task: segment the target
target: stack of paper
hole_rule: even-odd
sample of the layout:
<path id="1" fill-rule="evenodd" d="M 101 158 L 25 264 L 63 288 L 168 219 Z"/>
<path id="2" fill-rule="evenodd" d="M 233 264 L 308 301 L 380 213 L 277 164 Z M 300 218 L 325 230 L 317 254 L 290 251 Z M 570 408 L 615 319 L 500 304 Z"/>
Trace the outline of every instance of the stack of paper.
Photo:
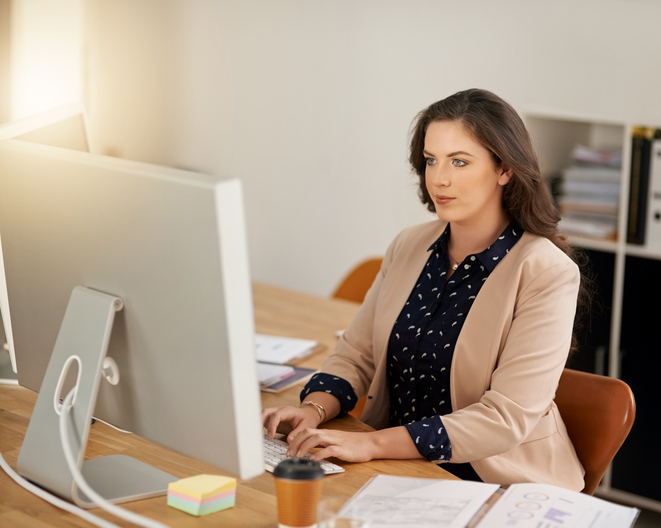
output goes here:
<path id="1" fill-rule="evenodd" d="M 617 235 L 617 225 L 620 195 L 621 163 L 621 151 L 602 151 L 577 145 L 573 152 L 572 165 L 563 171 L 558 202 L 563 218 L 559 227 L 564 233 L 603 239 L 615 239 Z"/>
<path id="2" fill-rule="evenodd" d="M 261 385 L 261 392 L 277 393 L 280 392 L 297 384 L 306 382 L 316 371 L 315 369 L 297 367 L 293 367 L 293 374 L 285 379 L 278 381 L 267 386 Z"/>
<path id="3" fill-rule="evenodd" d="M 236 479 L 228 477 L 211 475 L 200 475 L 193 477 L 187 478 L 168 484 L 167 505 L 197 516 L 205 515 L 235 506 Z"/>
<path id="4" fill-rule="evenodd" d="M 311 340 L 261 334 L 257 334 L 255 338 L 256 350 L 256 355 L 258 362 L 258 375 L 260 382 L 260 387 L 263 392 L 279 392 L 298 383 L 302 383 L 311 377 L 315 370 L 306 368 L 294 367 L 286 364 L 297 360 L 324 348 L 315 341 Z"/>
<path id="5" fill-rule="evenodd" d="M 284 364 L 310 354 L 315 351 L 318 345 L 317 341 L 275 336 L 271 335 L 257 334 L 255 339 L 257 360 L 264 363 L 279 364 Z"/>
<path id="6" fill-rule="evenodd" d="M 281 381 L 294 375 L 295 371 L 294 367 L 283 365 L 277 365 L 258 362 L 257 367 L 257 371 L 260 384 L 263 387 L 267 387 Z"/>

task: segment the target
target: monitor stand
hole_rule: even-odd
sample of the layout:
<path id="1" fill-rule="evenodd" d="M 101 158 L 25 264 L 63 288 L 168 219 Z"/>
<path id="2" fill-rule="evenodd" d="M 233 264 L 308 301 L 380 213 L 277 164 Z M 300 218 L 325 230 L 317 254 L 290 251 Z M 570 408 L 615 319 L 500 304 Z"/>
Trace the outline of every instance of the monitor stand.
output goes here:
<path id="1" fill-rule="evenodd" d="M 68 434 L 74 459 L 90 487 L 111 502 L 118 503 L 158 496 L 166 493 L 168 484 L 178 478 L 127 456 L 113 455 L 83 461 L 100 383 L 104 381 L 103 368 L 115 313 L 123 308 L 123 301 L 118 297 L 77 285 L 72 292 L 47 370 L 34 409 L 18 459 L 17 468 L 19 473 L 33 482 L 82 507 L 90 508 L 95 506 L 78 488 L 67 465 L 60 438 L 59 425 L 61 403 L 71 388 L 62 383 L 67 373 L 77 376 L 75 399 L 68 418 Z"/>

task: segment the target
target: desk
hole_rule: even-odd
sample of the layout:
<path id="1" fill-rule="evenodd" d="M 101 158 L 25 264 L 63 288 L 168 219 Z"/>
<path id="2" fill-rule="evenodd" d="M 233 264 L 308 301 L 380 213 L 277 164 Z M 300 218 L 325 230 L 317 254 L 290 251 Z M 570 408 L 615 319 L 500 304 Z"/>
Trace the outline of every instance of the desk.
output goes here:
<path id="1" fill-rule="evenodd" d="M 332 300 L 255 283 L 254 292 L 256 328 L 257 332 L 313 339 L 326 346 L 326 350 L 304 359 L 299 365 L 317 369 L 335 346 L 335 331 L 346 328 L 357 310 L 357 304 L 344 301 Z M 274 482 L 270 472 L 238 484 L 236 506 L 232 509 L 202 517 L 194 517 L 167 506 L 165 496 L 124 504 L 126 508 L 173 526 L 190 527 L 218 526 L 237 527 L 277 527 L 277 514 Z M 212 466 L 173 452 L 135 435 L 122 434 L 97 421 L 91 431 L 86 454 L 87 458 L 122 453 L 141 460 L 181 478 L 203 473 L 220 474 L 218 470 Z M 0 526 L 25 527 L 45 526 L 62 527 L 84 527 L 90 525 L 72 514 L 63 512 L 19 487 L 4 472 L 0 471 Z M 324 477 L 323 495 L 337 494 L 351 495 L 375 474 L 380 473 L 395 475 L 455 479 L 451 474 L 424 460 L 396 461 L 380 460 L 359 464 L 341 463 L 347 472 Z M 15 468 L 21 445 L 37 395 L 29 390 L 15 386 L 0 386 L 0 451 L 11 466 Z M 300 385 L 277 394 L 263 394 L 262 404 L 268 406 L 297 403 Z M 368 426 L 348 416 L 329 422 L 328 427 L 356 431 L 369 430 Z M 132 526 L 98 509 L 93 512 L 122 526 Z"/>

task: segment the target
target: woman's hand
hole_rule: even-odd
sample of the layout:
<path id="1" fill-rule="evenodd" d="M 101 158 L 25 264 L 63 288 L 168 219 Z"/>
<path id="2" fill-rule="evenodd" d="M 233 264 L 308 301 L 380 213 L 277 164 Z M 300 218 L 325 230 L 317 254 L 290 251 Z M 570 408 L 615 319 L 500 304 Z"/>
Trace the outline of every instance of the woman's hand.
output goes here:
<path id="1" fill-rule="evenodd" d="M 350 432 L 328 429 L 304 428 L 289 442 L 288 456 L 303 457 L 311 448 L 322 447 L 322 449 L 310 455 L 310 460 L 319 460 L 331 457 L 335 457 L 348 462 L 366 462 L 376 458 L 378 442 L 375 433 L 369 432 Z"/>
<path id="2" fill-rule="evenodd" d="M 289 445 L 288 456 L 301 457 L 311 449 L 317 447 L 323 448 L 309 456 L 313 460 L 334 457 L 350 462 L 365 462 L 375 459 L 413 459 L 421 457 L 405 427 L 395 427 L 377 431 L 367 432 L 348 432 L 339 430 L 307 428 L 302 430 L 292 439 L 288 438 Z"/>
<path id="3" fill-rule="evenodd" d="M 315 428 L 324 422 L 330 420 L 340 413 L 340 402 L 335 396 L 322 392 L 313 392 L 306 397 L 300 406 L 283 406 L 264 409 L 262 413 L 263 426 L 267 429 L 268 438 L 273 438 L 276 432 L 287 435 L 287 442 L 291 442 L 301 431 L 307 428 Z"/>
<path id="4" fill-rule="evenodd" d="M 296 437 L 303 430 L 307 428 L 316 428 L 321 422 L 321 416 L 312 405 L 305 405 L 300 407 L 288 406 L 275 407 L 264 409 L 262 413 L 263 426 L 267 431 L 268 438 L 273 438 L 276 433 L 287 434 L 287 442 Z"/>

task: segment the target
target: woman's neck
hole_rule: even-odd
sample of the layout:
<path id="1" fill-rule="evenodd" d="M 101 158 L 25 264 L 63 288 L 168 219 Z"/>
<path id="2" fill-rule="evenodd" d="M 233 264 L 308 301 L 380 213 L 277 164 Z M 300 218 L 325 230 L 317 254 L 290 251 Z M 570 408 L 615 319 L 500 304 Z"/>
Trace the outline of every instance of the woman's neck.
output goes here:
<path id="1" fill-rule="evenodd" d="M 464 224 L 460 222 L 456 223 L 451 223 L 450 239 L 448 243 L 448 250 L 453 258 L 459 263 L 463 261 L 467 255 L 481 252 L 494 243 L 510 222 L 510 220 L 504 212 L 501 216 L 494 222 L 471 225 Z"/>

